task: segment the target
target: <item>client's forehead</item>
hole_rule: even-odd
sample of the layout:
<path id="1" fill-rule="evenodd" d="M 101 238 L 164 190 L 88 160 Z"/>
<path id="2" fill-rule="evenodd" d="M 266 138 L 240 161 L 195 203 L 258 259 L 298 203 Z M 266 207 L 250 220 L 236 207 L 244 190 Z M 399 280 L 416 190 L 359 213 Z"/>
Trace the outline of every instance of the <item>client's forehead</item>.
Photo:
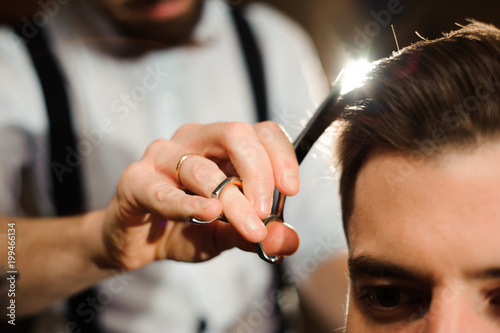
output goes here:
<path id="1" fill-rule="evenodd" d="M 381 153 L 372 157 L 360 171 L 356 184 L 353 214 L 349 223 L 349 237 L 351 257 L 366 255 L 401 265 L 409 265 L 428 275 L 439 275 L 447 269 L 473 269 L 494 264 L 498 260 L 499 246 L 494 235 L 500 234 L 500 174 L 497 169 L 500 164 L 500 143 L 486 145 L 478 149 L 464 153 L 450 153 L 434 159 L 411 163 L 408 158 L 410 154 Z"/>

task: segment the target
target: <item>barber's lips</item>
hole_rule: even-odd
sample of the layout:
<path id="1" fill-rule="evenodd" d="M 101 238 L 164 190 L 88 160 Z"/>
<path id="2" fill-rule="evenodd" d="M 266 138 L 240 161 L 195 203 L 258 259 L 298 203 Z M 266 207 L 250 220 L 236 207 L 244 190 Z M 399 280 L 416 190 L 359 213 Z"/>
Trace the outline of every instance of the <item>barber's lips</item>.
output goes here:
<path id="1" fill-rule="evenodd" d="M 188 8 L 191 0 L 165 0 L 155 1 L 133 0 L 127 4 L 130 6 L 128 7 L 141 14 L 145 16 L 149 19 L 156 20 L 164 20 L 173 19 L 184 13 Z"/>

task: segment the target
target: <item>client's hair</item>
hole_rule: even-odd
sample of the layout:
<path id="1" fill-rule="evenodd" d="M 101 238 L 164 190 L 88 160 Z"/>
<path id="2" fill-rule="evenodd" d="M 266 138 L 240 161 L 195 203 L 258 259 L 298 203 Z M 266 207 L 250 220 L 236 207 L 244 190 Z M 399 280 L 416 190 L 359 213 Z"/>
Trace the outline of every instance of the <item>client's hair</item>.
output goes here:
<path id="1" fill-rule="evenodd" d="M 355 183 L 360 169 L 375 152 L 383 151 L 407 153 L 409 163 L 415 163 L 450 150 L 475 148 L 481 142 L 494 140 L 500 137 L 500 29 L 482 23 L 474 22 L 441 38 L 430 41 L 421 41 L 405 48 L 388 58 L 376 62 L 365 85 L 345 96 L 348 105 L 342 118 L 343 128 L 339 140 L 338 153 L 341 170 L 340 188 L 345 233 L 354 207 Z"/>

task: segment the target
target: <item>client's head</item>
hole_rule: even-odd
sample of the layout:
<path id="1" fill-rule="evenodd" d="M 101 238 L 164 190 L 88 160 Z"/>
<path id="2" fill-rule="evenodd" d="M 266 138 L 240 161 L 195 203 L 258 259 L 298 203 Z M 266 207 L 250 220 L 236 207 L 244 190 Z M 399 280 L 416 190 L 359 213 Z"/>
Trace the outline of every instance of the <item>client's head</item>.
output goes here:
<path id="1" fill-rule="evenodd" d="M 342 174 L 340 184 L 344 225 L 349 245 L 350 286 L 347 319 L 348 332 L 498 332 L 500 328 L 500 30 L 477 22 L 437 40 L 419 42 L 404 49 L 391 57 L 377 62 L 364 86 L 344 96 L 349 105 L 342 119 L 343 127 L 338 148 Z"/>

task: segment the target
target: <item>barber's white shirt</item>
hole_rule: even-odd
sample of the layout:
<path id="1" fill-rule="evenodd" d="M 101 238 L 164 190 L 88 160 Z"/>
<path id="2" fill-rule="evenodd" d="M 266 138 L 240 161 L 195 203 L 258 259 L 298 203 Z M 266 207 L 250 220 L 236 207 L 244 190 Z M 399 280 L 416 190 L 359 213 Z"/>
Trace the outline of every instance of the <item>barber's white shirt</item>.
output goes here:
<path id="1" fill-rule="evenodd" d="M 88 210 L 105 208 L 112 197 L 117 181 L 126 166 L 140 159 L 149 143 L 159 138 L 170 138 L 179 127 L 188 122 L 205 123 L 224 121 L 238 121 L 252 123 L 256 121 L 250 84 L 237 38 L 229 13 L 230 8 L 219 0 L 208 0 L 201 19 L 195 31 L 195 45 L 151 52 L 139 58 L 127 59 L 103 53 L 93 47 L 95 40 L 89 37 L 87 29 L 101 29 L 104 37 L 109 28 L 84 1 L 75 1 L 60 5 L 59 11 L 46 27 L 67 81 L 83 170 Z M 98 289 L 99 309 L 84 305 L 79 313 L 87 320 L 98 310 L 101 323 L 108 332 L 156 332 L 197 333 L 202 320 L 206 323 L 205 332 L 273 332 L 276 324 L 272 308 L 272 268 L 253 253 L 231 250 L 206 263 L 188 264 L 169 261 L 156 262 L 140 270 L 103 282 Z M 25 48 L 8 28 L 0 29 L 0 214 L 53 215 L 47 143 L 47 119 L 38 79 Z M 310 42 L 296 25 L 269 7 L 262 5 L 252 5 L 245 10 L 262 50 L 272 120 L 281 124 L 292 137 L 296 136 L 327 93 L 328 87 Z M 296 197 L 287 199 L 285 218 L 300 234 L 302 243 L 298 253 L 284 261 L 286 266 L 285 276 L 294 284 L 299 284 L 326 258 L 344 249 L 336 182 L 329 153 L 330 145 L 319 142 L 301 166 L 301 193 Z M 28 178 L 34 204 L 28 211 L 22 209 L 19 203 L 23 167 Z M 69 163 L 79 163 L 79 157 L 71 155 Z"/>

